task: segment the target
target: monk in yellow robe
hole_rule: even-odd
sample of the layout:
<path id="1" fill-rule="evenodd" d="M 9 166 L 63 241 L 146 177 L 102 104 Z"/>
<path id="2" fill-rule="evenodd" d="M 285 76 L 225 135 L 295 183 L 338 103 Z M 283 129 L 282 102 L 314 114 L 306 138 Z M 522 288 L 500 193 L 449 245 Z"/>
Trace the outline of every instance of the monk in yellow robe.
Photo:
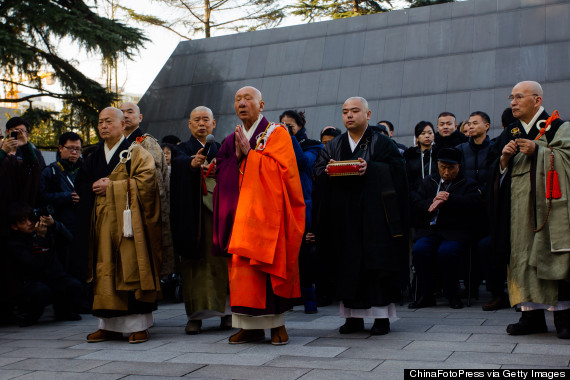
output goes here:
<path id="1" fill-rule="evenodd" d="M 235 110 L 243 124 L 236 127 L 236 131 L 225 139 L 217 155 L 217 185 L 214 192 L 214 241 L 213 254 L 218 255 L 229 254 L 230 303 L 232 308 L 232 326 L 242 329 L 228 339 L 230 344 L 238 344 L 264 339 L 264 329 L 271 328 L 271 343 L 278 346 L 289 342 L 284 323 L 284 313 L 292 308 L 292 299 L 300 296 L 298 254 L 304 230 L 305 208 L 300 179 L 290 135 L 284 126 L 270 123 L 261 115 L 264 105 L 260 91 L 252 87 L 244 87 L 237 91 L 235 98 Z"/>
<path id="2" fill-rule="evenodd" d="M 129 343 L 140 343 L 149 340 L 148 328 L 153 325 L 152 311 L 157 309 L 156 303 L 161 295 L 159 275 L 162 255 L 162 242 L 160 197 L 156 177 L 155 163 L 152 155 L 137 142 L 129 147 L 123 135 L 124 123 L 123 113 L 118 108 L 108 107 L 100 113 L 98 126 L 100 134 L 104 141 L 86 161 L 84 170 L 90 177 L 83 180 L 83 185 L 89 185 L 94 198 L 92 205 L 91 234 L 89 248 L 88 282 L 93 282 L 93 314 L 99 318 L 99 329 L 87 336 L 87 342 L 94 343 L 109 340 L 121 340 L 123 332 L 129 334 Z M 125 223 L 125 211 L 128 207 L 132 223 Z M 81 199 L 93 199 L 87 196 L 88 192 L 84 191 Z"/>

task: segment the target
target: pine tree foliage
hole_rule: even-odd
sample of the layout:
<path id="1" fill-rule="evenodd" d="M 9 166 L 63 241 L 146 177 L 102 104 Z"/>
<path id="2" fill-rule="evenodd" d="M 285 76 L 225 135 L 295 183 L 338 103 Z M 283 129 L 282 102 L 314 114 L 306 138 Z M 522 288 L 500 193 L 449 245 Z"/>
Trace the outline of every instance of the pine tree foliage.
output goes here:
<path id="1" fill-rule="evenodd" d="M 104 58 L 110 58 L 122 55 L 129 59 L 147 40 L 139 29 L 130 27 L 111 19 L 99 16 L 82 0 L 1 0 L 0 5 L 0 81 L 6 86 L 17 85 L 32 93 L 24 96 L 7 97 L 0 102 L 18 103 L 26 101 L 30 102 L 35 98 L 46 96 L 62 100 L 72 109 L 81 114 L 83 120 L 95 127 L 98 110 L 112 103 L 117 95 L 109 92 L 95 81 L 87 77 L 76 68 L 74 61 L 63 58 L 58 49 L 60 40 L 67 38 L 87 52 L 100 55 Z M 59 92 L 48 91 L 42 83 L 41 72 L 50 72 L 58 81 L 63 91 Z"/>
<path id="2" fill-rule="evenodd" d="M 329 18 L 336 19 L 385 12 L 390 10 L 393 6 L 391 0 L 299 0 L 296 4 L 292 6 L 292 14 L 298 16 L 302 17 L 310 22 L 319 20 L 325 18 Z"/>
<path id="3" fill-rule="evenodd" d="M 154 0 L 154 2 L 167 6 L 170 13 L 161 17 L 141 13 L 132 8 L 122 7 L 128 14 L 130 18 L 139 22 L 165 28 L 185 39 L 191 39 L 202 32 L 204 37 L 209 38 L 215 28 L 236 31 L 251 31 L 266 28 L 270 28 L 279 25 L 285 16 L 286 6 L 278 0 Z"/>
<path id="4" fill-rule="evenodd" d="M 454 0 L 408 0 L 406 1 L 410 4 L 409 7 L 412 8 L 440 4 L 452 2 L 456 1 Z"/>
<path id="5" fill-rule="evenodd" d="M 291 15 L 301 16 L 305 20 L 310 22 L 317 21 L 324 19 L 336 19 L 385 12 L 395 9 L 397 1 L 389 0 L 298 0 L 297 3 L 291 6 Z M 412 8 L 456 1 L 454 0 L 404 0 L 407 7 Z"/>

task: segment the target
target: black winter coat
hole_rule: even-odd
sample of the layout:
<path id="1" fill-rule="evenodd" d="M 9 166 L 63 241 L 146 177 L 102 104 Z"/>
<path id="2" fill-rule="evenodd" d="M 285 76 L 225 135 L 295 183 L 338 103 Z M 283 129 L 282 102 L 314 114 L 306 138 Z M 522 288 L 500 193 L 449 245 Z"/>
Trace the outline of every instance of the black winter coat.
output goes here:
<path id="1" fill-rule="evenodd" d="M 486 182 L 487 184 L 489 173 L 489 167 L 487 164 L 486 160 L 488 152 L 493 143 L 491 143 L 488 135 L 481 145 L 476 145 L 471 137 L 468 142 L 463 143 L 457 146 L 457 149 L 462 152 L 462 171 L 465 177 L 473 180 L 477 182 L 483 194 L 485 194 Z"/>
<path id="2" fill-rule="evenodd" d="M 434 146 L 432 149 L 434 152 L 435 158 L 437 158 L 437 154 L 441 149 L 448 148 L 452 148 L 458 145 L 468 141 L 467 137 L 457 129 L 457 130 L 450 135 L 446 137 L 441 136 L 439 133 L 436 133 L 434 139 Z"/>
<path id="3" fill-rule="evenodd" d="M 422 177 L 422 166 L 421 162 L 422 158 L 422 152 L 420 147 L 417 146 L 408 148 L 404 153 L 404 157 L 406 161 L 406 169 L 410 191 L 417 191 L 423 180 L 425 178 L 432 174 L 437 172 L 438 170 L 436 157 L 432 157 L 433 153 L 433 149 L 429 150 L 423 152 L 423 164 L 424 168 Z"/>
<path id="4" fill-rule="evenodd" d="M 7 249 L 9 264 L 13 271 L 18 274 L 18 279 L 24 282 L 48 281 L 67 276 L 59 259 L 55 248 L 55 242 L 58 238 L 67 240 L 71 238 L 70 234 L 61 223 L 56 222 L 55 226 L 49 229 L 46 237 L 33 236 L 35 234 L 25 234 L 14 230 L 8 238 Z"/>
<path id="5" fill-rule="evenodd" d="M 441 179 L 438 172 L 424 179 L 418 191 L 412 195 L 412 212 L 414 225 L 416 229 L 415 240 L 430 235 L 439 234 L 446 240 L 458 241 L 465 244 L 470 242 L 475 221 L 474 216 L 478 208 L 482 207 L 482 197 L 476 182 L 466 178 L 460 173 L 451 183 L 446 191 L 450 193 L 448 200 L 441 205 L 439 211 L 427 212 L 437 193 L 439 184 Z M 437 213 L 437 219 L 435 225 L 429 225 Z"/>
<path id="6" fill-rule="evenodd" d="M 51 205 L 54 209 L 53 218 L 62 223 L 69 229 L 74 229 L 76 214 L 78 210 L 76 206 L 72 201 L 72 193 L 76 191 L 74 183 L 81 166 L 80 160 L 74 165 L 65 160 L 59 160 L 45 167 L 41 175 L 39 198 L 42 205 Z"/>

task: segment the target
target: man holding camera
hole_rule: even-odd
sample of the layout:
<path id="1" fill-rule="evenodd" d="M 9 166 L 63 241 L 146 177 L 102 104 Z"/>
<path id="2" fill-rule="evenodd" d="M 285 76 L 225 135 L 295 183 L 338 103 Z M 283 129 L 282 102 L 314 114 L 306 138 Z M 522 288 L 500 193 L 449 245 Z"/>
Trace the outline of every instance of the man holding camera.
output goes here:
<path id="1" fill-rule="evenodd" d="M 7 244 L 7 256 L 9 265 L 15 272 L 19 287 L 12 284 L 12 288 L 21 289 L 19 294 L 20 308 L 22 316 L 19 326 L 23 327 L 35 324 L 42 314 L 45 306 L 53 303 L 56 320 L 81 321 L 81 315 L 72 312 L 72 307 L 78 307 L 81 303 L 81 285 L 79 281 L 64 271 L 54 248 L 57 240 L 71 240 L 71 235 L 64 225 L 54 220 L 50 214 L 51 208 L 33 209 L 24 202 L 14 202 L 8 209 L 8 219 L 11 230 Z"/>

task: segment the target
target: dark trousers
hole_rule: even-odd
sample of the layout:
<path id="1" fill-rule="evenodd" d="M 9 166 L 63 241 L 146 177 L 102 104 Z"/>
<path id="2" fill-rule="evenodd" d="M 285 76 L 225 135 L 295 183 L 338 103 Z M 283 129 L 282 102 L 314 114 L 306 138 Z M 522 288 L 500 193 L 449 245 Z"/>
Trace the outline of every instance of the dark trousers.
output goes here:
<path id="1" fill-rule="evenodd" d="M 418 277 L 419 294 L 424 297 L 432 297 L 436 290 L 436 273 L 439 272 L 442 282 L 444 295 L 449 298 L 457 296 L 458 284 L 462 271 L 462 256 L 466 249 L 466 245 L 456 241 L 445 240 L 441 237 L 437 235 L 433 235 L 420 238 L 414 244 L 412 253 L 414 266 Z"/>
<path id="2" fill-rule="evenodd" d="M 484 268 L 484 276 L 487 282 L 486 288 L 492 293 L 494 298 L 505 296 L 506 266 L 504 261 L 492 256 L 496 255 L 496 251 L 493 249 L 491 236 L 487 236 L 478 241 L 477 246 L 477 256 L 480 257 L 484 264 L 482 267 Z"/>
<path id="3" fill-rule="evenodd" d="M 317 260 L 316 245 L 313 243 L 307 244 L 303 237 L 303 241 L 300 248 L 299 257 L 299 261 L 300 283 L 301 287 L 308 288 L 312 287 L 316 280 L 316 267 Z"/>
<path id="4" fill-rule="evenodd" d="M 82 301 L 82 287 L 80 281 L 69 275 L 65 275 L 52 279 L 40 281 L 32 281 L 24 283 L 22 306 L 24 311 L 31 314 L 36 314 L 39 318 L 46 306 L 53 304 L 56 316 L 64 316 L 73 310 L 71 308 L 80 306 Z"/>

